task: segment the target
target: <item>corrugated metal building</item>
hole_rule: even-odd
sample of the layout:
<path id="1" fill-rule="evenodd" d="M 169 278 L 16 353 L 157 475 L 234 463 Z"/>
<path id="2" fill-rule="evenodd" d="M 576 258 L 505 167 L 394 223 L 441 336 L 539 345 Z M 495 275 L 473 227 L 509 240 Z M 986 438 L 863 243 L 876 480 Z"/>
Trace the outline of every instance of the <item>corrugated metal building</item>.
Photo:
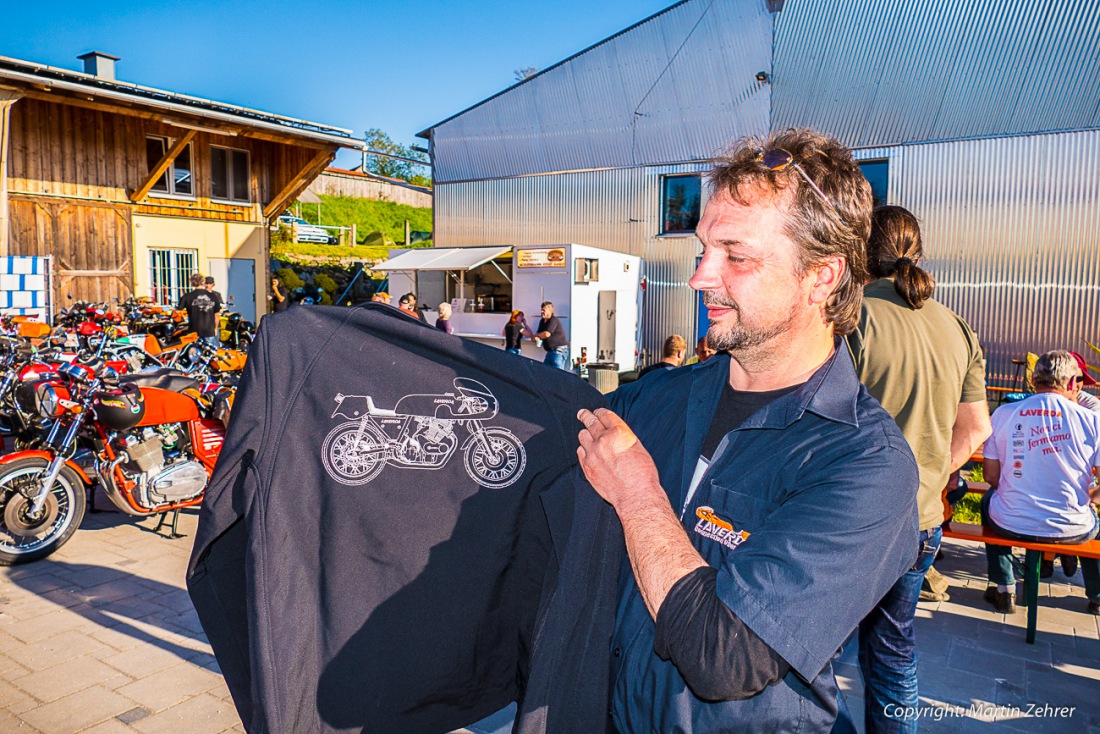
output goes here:
<path id="1" fill-rule="evenodd" d="M 685 0 L 425 131 L 433 152 L 436 246 L 578 242 L 644 256 L 648 279 L 642 343 L 652 352 L 669 332 L 695 333 L 696 297 L 686 285 L 700 247 L 691 233 L 669 232 L 662 211 L 670 177 L 707 170 L 708 160 L 737 137 L 797 125 L 829 131 L 854 148 L 860 160 L 886 162 L 882 196 L 913 211 L 921 219 L 938 298 L 974 324 L 987 350 L 990 383 L 1012 380 L 1012 357 L 1057 347 L 1081 351 L 1100 334 L 1100 0 L 1064 3 L 1053 0 L 867 0 Z"/>

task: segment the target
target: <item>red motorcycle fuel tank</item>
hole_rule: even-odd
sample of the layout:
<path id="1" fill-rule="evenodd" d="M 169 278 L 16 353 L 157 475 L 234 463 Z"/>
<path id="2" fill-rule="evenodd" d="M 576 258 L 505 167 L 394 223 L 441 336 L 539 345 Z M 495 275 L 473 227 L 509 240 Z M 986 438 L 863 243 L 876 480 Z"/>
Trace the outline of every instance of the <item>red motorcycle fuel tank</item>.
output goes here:
<path id="1" fill-rule="evenodd" d="M 138 426 L 149 426 L 170 423 L 184 422 L 200 419 L 200 414 L 197 405 L 193 399 L 185 395 L 159 388 L 143 387 L 141 391 L 145 401 L 145 413 Z"/>

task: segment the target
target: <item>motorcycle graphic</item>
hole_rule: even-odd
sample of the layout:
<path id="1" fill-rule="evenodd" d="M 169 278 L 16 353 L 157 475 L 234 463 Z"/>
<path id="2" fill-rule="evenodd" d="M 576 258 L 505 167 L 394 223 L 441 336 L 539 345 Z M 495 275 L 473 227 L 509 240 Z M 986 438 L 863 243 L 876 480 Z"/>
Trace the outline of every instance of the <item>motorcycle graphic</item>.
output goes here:
<path id="1" fill-rule="evenodd" d="M 371 396 L 338 394 L 335 398 L 337 405 L 331 417 L 349 419 L 331 430 L 322 446 L 322 459 L 327 472 L 336 482 L 351 486 L 363 485 L 374 479 L 387 466 L 433 470 L 443 468 L 460 447 L 456 429 L 463 428 L 468 434 L 461 446 L 464 468 L 473 480 L 487 488 L 506 488 L 519 478 L 526 466 L 526 454 L 522 442 L 506 428 L 484 425 L 498 414 L 498 400 L 485 385 L 471 378 L 455 377 L 453 383 L 456 393 L 406 395 L 390 410 L 379 408 Z"/>

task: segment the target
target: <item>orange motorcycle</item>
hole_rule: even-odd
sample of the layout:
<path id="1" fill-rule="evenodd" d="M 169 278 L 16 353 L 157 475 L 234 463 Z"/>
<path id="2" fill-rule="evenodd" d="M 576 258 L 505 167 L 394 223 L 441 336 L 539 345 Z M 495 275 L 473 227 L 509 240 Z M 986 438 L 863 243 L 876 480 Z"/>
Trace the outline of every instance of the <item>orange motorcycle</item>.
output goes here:
<path id="1" fill-rule="evenodd" d="M 95 371 L 76 364 L 60 366 L 55 373 L 21 391 L 24 410 L 34 410 L 43 420 L 43 435 L 31 443 L 31 448 L 0 457 L 0 565 L 16 565 L 49 556 L 68 541 L 79 526 L 85 511 L 85 492 L 98 484 L 117 508 L 130 515 L 145 516 L 174 511 L 171 536 L 176 537 L 177 510 L 200 503 L 224 439 L 225 424 L 213 416 L 218 405 L 231 399 L 232 389 L 201 381 L 175 370 L 121 376 L 105 366 Z"/>

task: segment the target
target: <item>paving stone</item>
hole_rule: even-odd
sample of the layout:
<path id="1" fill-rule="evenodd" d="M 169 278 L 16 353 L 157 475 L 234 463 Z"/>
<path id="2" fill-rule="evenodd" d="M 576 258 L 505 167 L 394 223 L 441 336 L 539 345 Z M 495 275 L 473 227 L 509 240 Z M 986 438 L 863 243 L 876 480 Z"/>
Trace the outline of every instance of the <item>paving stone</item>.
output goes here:
<path id="1" fill-rule="evenodd" d="M 178 664 L 182 660 L 187 660 L 193 652 L 180 649 L 164 649 L 155 645 L 143 645 L 126 651 L 99 658 L 104 662 L 135 679 L 147 676 Z"/>
<path id="2" fill-rule="evenodd" d="M 85 621 L 80 616 L 69 613 L 64 610 L 58 610 L 56 606 L 49 605 L 50 612 L 27 618 L 4 627 L 3 631 L 25 643 L 31 643 L 51 638 L 82 625 Z"/>
<path id="3" fill-rule="evenodd" d="M 41 730 L 50 734 L 66 734 L 70 732 L 76 732 L 113 717 L 134 707 L 133 702 L 101 686 L 94 686 L 23 713 L 22 718 Z M 186 731 L 186 727 L 179 730 Z"/>
<path id="4" fill-rule="evenodd" d="M 35 696 L 45 702 L 52 701 L 96 684 L 113 689 L 132 680 L 122 675 L 115 669 L 89 656 L 81 656 L 69 659 L 57 665 L 11 680 L 14 684 L 25 691 L 34 692 Z M 122 678 L 120 682 L 108 683 L 117 678 Z"/>
<path id="5" fill-rule="evenodd" d="M 135 701 L 151 712 L 160 711 L 198 694 L 217 688 L 222 681 L 221 677 L 202 667 L 185 662 L 146 677 L 117 689 L 118 692 Z"/>
<path id="6" fill-rule="evenodd" d="M 967 641 L 957 641 L 952 647 L 947 661 L 951 668 L 990 678 L 1000 678 L 1010 680 L 1023 680 L 1025 669 L 1025 661 L 1013 654 L 1006 654 L 986 649 Z"/>
<path id="7" fill-rule="evenodd" d="M 17 715 L 7 711 L 0 711 L 0 732 L 7 734 L 37 734 L 40 730 L 32 726 L 23 720 Z"/>
<path id="8" fill-rule="evenodd" d="M 32 696 L 12 683 L 7 682 L 0 684 L 0 709 L 10 710 L 14 707 L 19 708 L 28 703 L 33 707 L 40 703 Z M 0 731 L 4 731 L 1 727 Z"/>
<path id="9" fill-rule="evenodd" d="M 33 671 L 40 671 L 58 664 L 102 649 L 104 645 L 83 632 L 75 631 L 67 631 L 43 640 L 28 644 L 21 648 L 10 650 L 6 655 L 16 662 Z"/>
<path id="10" fill-rule="evenodd" d="M 133 734 L 134 730 L 129 726 L 121 722 L 116 719 L 112 718 L 86 729 L 81 730 L 80 734 Z"/>
<path id="11" fill-rule="evenodd" d="M 132 728 L 144 734 L 177 734 L 184 731 L 190 734 L 218 734 L 238 724 L 239 720 L 235 710 L 231 705 L 212 696 L 201 694 L 168 709 L 133 723 Z"/>

